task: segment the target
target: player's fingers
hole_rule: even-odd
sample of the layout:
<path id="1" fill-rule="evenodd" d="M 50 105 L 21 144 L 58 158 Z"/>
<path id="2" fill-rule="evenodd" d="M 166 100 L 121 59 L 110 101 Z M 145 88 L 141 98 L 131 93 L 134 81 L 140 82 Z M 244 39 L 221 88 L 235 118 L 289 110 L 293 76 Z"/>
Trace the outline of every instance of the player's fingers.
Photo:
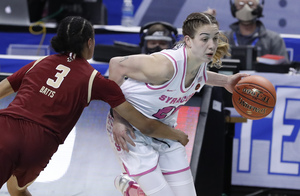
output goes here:
<path id="1" fill-rule="evenodd" d="M 124 150 L 128 152 L 129 152 L 128 145 L 127 147 L 126 138 L 125 140 L 122 136 L 120 139 L 120 147 Z"/>
<path id="2" fill-rule="evenodd" d="M 130 135 L 133 139 L 136 139 L 135 135 L 134 130 L 131 126 L 129 129 L 128 127 L 128 131 Z"/>
<path id="3" fill-rule="evenodd" d="M 113 134 L 113 138 L 115 142 L 119 147 L 120 145 L 118 138 L 118 137 L 115 136 L 117 135 Z"/>
<path id="4" fill-rule="evenodd" d="M 127 135 L 125 136 L 124 137 L 124 138 L 127 142 L 133 146 L 135 146 L 135 144 L 131 138 Z"/>
<path id="5" fill-rule="evenodd" d="M 116 136 L 114 133 L 113 137 L 115 142 L 115 145 L 119 146 L 120 148 L 128 152 L 129 150 L 127 146 L 126 141 L 124 141 L 124 139 L 120 136 Z"/>
<path id="6" fill-rule="evenodd" d="M 241 78 L 245 77 L 250 76 L 249 74 L 245 73 L 239 73 L 239 77 Z"/>

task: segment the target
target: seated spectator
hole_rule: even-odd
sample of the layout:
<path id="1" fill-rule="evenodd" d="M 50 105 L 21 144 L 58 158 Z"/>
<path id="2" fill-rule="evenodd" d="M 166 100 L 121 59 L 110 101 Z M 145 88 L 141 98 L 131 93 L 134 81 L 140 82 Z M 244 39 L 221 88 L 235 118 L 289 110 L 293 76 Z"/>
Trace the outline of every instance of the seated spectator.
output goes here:
<path id="1" fill-rule="evenodd" d="M 280 36 L 279 34 L 266 28 L 259 18 L 263 16 L 263 10 L 264 0 L 260 4 L 260 0 L 234 0 L 234 3 L 230 0 L 231 8 L 231 12 L 233 16 L 238 19 L 238 21 L 230 25 L 231 30 L 226 32 L 225 33 L 229 40 L 230 45 L 236 46 L 243 45 L 252 45 L 257 47 L 257 56 L 261 56 L 267 54 L 273 54 L 278 55 L 285 56 L 288 61 L 288 56 L 284 40 Z"/>
<path id="2" fill-rule="evenodd" d="M 164 49 L 167 49 L 172 48 L 176 41 L 178 34 L 177 28 L 166 22 L 159 21 L 155 22 L 151 22 L 146 24 L 142 27 L 141 26 L 140 34 L 141 40 L 140 42 L 141 52 L 145 54 L 150 54 L 154 52 L 158 52 Z"/>

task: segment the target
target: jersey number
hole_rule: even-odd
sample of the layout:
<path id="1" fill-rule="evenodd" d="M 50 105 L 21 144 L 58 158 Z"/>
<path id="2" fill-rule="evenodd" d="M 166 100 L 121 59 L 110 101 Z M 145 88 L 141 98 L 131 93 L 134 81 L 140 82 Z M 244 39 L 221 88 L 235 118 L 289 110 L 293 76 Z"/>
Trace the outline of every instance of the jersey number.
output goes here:
<path id="1" fill-rule="evenodd" d="M 47 85 L 48 85 L 54 88 L 59 88 L 65 77 L 66 77 L 70 70 L 70 68 L 60 64 L 56 67 L 56 70 L 58 70 L 62 72 L 57 72 L 55 76 L 58 79 L 54 80 L 50 78 L 48 78 L 47 83 L 46 81 Z"/>
<path id="2" fill-rule="evenodd" d="M 169 113 L 170 114 L 171 112 L 171 115 L 175 113 L 182 105 L 178 106 L 177 108 L 173 106 L 169 106 L 162 109 L 159 109 L 157 113 L 152 115 L 153 116 L 157 118 L 158 119 L 163 119 L 167 117 Z"/>

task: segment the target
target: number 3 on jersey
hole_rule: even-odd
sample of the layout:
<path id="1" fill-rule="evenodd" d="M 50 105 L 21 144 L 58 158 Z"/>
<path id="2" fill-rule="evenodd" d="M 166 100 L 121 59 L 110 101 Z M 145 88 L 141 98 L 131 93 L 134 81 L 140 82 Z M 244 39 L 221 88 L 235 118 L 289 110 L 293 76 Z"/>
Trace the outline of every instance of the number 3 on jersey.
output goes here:
<path id="1" fill-rule="evenodd" d="M 58 79 L 54 80 L 50 78 L 48 78 L 47 83 L 46 81 L 47 85 L 48 85 L 52 87 L 57 89 L 58 88 L 59 88 L 65 77 L 66 77 L 70 70 L 70 68 L 65 66 L 61 64 L 59 64 L 56 68 L 56 70 L 58 70 L 62 72 L 57 72 L 55 76 Z"/>

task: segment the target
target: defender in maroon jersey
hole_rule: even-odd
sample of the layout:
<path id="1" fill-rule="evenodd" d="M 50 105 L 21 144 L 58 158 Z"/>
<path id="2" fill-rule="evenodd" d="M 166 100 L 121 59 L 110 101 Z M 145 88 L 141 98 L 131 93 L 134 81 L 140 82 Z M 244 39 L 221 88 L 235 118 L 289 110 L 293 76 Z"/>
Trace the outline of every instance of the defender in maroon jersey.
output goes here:
<path id="1" fill-rule="evenodd" d="M 41 171 L 46 167 L 50 159 L 57 149 L 60 144 L 62 144 L 78 120 L 84 108 L 89 105 L 91 100 L 101 100 L 108 103 L 112 108 L 133 125 L 142 130 L 148 135 L 158 137 L 162 137 L 180 141 L 184 146 L 188 141 L 187 135 L 179 130 L 173 129 L 157 121 L 149 119 L 145 117 L 135 109 L 126 101 L 122 92 L 118 85 L 114 82 L 105 78 L 90 65 L 87 60 L 93 57 L 95 43 L 94 36 L 94 31 L 91 23 L 80 17 L 68 17 L 62 20 L 58 29 L 57 35 L 52 38 L 51 45 L 58 54 L 47 56 L 26 65 L 12 75 L 0 82 L 0 99 L 17 91 L 15 98 L 7 108 L 0 110 L 0 189 L 6 181 L 10 195 L 23 195 L 27 196 L 31 195 L 27 188 L 38 176 Z"/>

